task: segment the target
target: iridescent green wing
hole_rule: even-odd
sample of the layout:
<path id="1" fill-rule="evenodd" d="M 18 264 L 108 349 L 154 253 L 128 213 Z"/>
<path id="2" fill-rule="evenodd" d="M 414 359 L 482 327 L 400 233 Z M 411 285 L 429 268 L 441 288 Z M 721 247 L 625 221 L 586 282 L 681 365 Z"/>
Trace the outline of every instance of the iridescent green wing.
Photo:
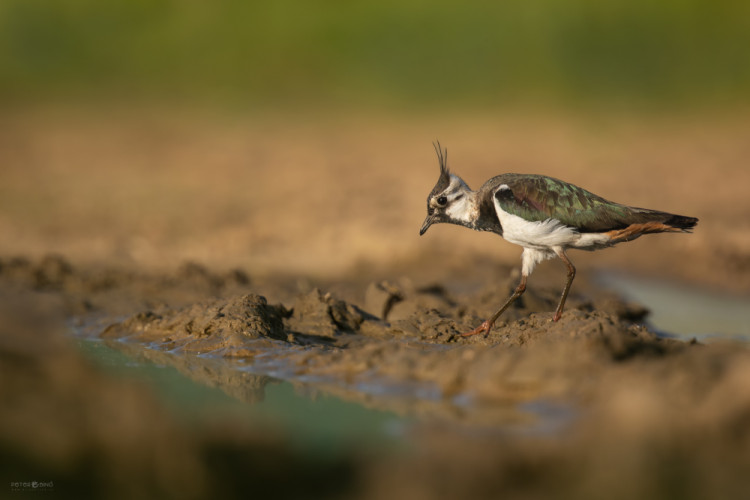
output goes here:
<path id="1" fill-rule="evenodd" d="M 516 174 L 505 174 L 494 179 L 496 186 L 507 185 L 509 189 L 496 189 L 495 197 L 503 210 L 529 221 L 542 221 L 552 218 L 581 232 L 601 232 L 625 227 L 629 225 L 635 215 L 629 207 L 609 201 L 577 186 L 547 176 Z"/>

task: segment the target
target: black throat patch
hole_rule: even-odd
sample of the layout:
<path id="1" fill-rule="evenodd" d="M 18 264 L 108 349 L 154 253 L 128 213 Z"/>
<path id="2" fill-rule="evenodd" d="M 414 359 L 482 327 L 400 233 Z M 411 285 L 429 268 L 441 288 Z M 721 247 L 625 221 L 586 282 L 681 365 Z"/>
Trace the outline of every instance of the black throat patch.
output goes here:
<path id="1" fill-rule="evenodd" d="M 476 224 L 476 229 L 482 231 L 490 231 L 502 235 L 503 231 L 502 226 L 499 220 L 493 201 L 492 193 L 488 191 L 482 194 L 479 199 L 479 215 Z"/>

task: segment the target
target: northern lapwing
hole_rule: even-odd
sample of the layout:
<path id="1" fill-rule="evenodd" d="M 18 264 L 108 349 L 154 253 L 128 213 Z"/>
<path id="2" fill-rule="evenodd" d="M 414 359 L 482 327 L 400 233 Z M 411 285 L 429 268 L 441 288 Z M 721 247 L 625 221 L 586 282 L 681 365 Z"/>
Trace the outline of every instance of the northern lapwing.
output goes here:
<path id="1" fill-rule="evenodd" d="M 562 260 L 567 268 L 567 279 L 553 321 L 560 319 L 576 270 L 566 254 L 567 249 L 597 250 L 635 239 L 644 234 L 666 232 L 690 232 L 699 219 L 655 210 L 632 207 L 612 202 L 579 187 L 554 178 L 540 175 L 507 173 L 491 178 L 478 191 L 474 191 L 459 177 L 449 171 L 447 163 L 447 149 L 442 149 L 438 142 L 434 146 L 439 160 L 440 172 L 439 179 L 427 198 L 427 216 L 420 230 L 420 236 L 432 225 L 438 223 L 452 223 L 480 231 L 488 231 L 498 234 L 508 241 L 523 247 L 520 284 L 499 310 L 474 330 L 463 335 L 489 333 L 498 317 L 525 291 L 527 279 L 536 265 L 545 260 L 557 256 Z"/>

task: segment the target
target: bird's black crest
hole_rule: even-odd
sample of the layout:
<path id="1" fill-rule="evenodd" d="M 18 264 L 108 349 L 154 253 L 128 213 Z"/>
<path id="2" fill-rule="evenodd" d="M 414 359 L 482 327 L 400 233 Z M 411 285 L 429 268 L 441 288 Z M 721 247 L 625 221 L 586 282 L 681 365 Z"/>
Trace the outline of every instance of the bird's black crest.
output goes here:
<path id="1" fill-rule="evenodd" d="M 447 148 L 442 148 L 439 141 L 433 143 L 434 147 L 439 160 L 439 162 L 441 173 L 449 173 L 447 162 L 448 158 Z"/>
<path id="2" fill-rule="evenodd" d="M 440 171 L 440 176 L 438 181 L 431 194 L 432 197 L 445 190 L 450 185 L 450 175 L 447 162 L 448 157 L 447 148 L 442 148 L 438 140 L 433 143 L 439 161 Z"/>

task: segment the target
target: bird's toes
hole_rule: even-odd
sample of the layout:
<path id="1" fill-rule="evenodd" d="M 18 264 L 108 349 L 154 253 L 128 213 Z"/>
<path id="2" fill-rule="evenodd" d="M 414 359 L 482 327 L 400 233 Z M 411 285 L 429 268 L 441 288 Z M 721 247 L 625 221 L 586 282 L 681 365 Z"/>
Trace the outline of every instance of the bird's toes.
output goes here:
<path id="1" fill-rule="evenodd" d="M 463 333 L 459 336 L 464 337 L 472 336 L 483 333 L 489 334 L 492 326 L 488 321 L 484 321 L 483 323 L 473 330 L 469 332 Z"/>

